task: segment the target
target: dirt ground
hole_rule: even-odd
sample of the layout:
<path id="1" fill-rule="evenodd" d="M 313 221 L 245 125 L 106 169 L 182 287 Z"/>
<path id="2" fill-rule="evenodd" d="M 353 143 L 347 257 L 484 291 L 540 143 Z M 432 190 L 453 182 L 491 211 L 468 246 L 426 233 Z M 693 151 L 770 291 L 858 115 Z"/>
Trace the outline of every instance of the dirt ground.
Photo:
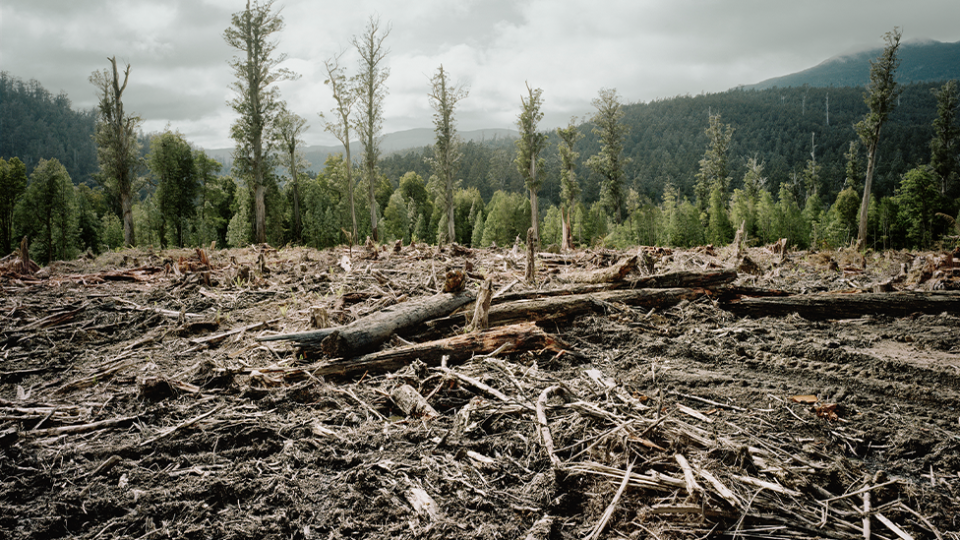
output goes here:
<path id="1" fill-rule="evenodd" d="M 8 272 L 0 283 L 0 538 L 154 539 L 167 538 L 385 539 L 390 538 L 546 539 L 617 538 L 960 538 L 960 312 L 917 314 L 896 318 L 883 313 L 812 321 L 797 315 L 746 318 L 731 307 L 742 295 L 767 289 L 805 295 L 843 291 L 956 289 L 956 269 L 951 253 L 798 252 L 781 255 L 772 246 L 747 249 L 746 263 L 732 249 L 645 250 L 647 262 L 634 276 L 727 268 L 740 269 L 735 282 L 701 291 L 696 299 L 654 308 L 609 302 L 584 315 L 557 313 L 537 323 L 561 345 L 540 350 L 478 354 L 468 362 L 440 367 L 417 361 L 397 371 L 336 378 L 312 375 L 329 360 L 287 341 L 257 341 L 258 337 L 349 323 L 386 307 L 436 294 L 449 270 L 465 270 L 469 293 L 485 278 L 511 293 L 544 293 L 568 287 L 564 273 L 606 267 L 633 253 L 597 250 L 540 255 L 536 285 L 525 284 L 523 248 L 476 250 L 414 246 L 325 250 L 258 247 L 242 250 L 130 250 L 55 264 L 30 277 Z M 437 411 L 437 416 L 406 415 L 392 396 L 401 385 L 410 385 Z M 462 324 L 435 337 L 422 326 L 390 339 L 383 349 L 464 333 Z"/>

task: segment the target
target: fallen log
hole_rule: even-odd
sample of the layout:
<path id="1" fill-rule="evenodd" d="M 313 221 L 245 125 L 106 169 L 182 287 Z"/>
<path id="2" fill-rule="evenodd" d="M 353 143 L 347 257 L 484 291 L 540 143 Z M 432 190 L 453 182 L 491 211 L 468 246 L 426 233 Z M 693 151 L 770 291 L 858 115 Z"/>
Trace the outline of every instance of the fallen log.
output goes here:
<path id="1" fill-rule="evenodd" d="M 527 321 L 537 321 L 567 318 L 594 311 L 602 311 L 608 303 L 620 303 L 632 306 L 661 309 L 672 306 L 684 300 L 694 300 L 706 293 L 705 289 L 677 288 L 667 289 L 643 289 L 609 290 L 590 293 L 521 300 L 492 306 L 488 314 L 489 326 L 499 326 Z M 450 316 L 426 322 L 426 332 L 435 332 L 468 322 L 463 314 Z"/>
<path id="2" fill-rule="evenodd" d="M 636 255 L 626 258 L 611 266 L 591 271 L 574 271 L 566 272 L 558 276 L 558 280 L 568 282 L 591 283 L 611 283 L 623 281 L 627 274 L 637 269 L 638 261 L 638 257 Z"/>
<path id="3" fill-rule="evenodd" d="M 306 348 L 315 349 L 319 348 L 327 355 L 333 357 L 351 357 L 371 351 L 386 341 L 394 334 L 421 324 L 426 320 L 446 315 L 476 299 L 470 294 L 459 294 L 443 293 L 415 302 L 405 302 L 388 307 L 344 326 L 299 333 L 283 334 L 258 338 L 261 341 L 289 340 L 297 342 Z"/>
<path id="4" fill-rule="evenodd" d="M 494 295 L 493 303 L 498 304 L 525 299 L 530 299 L 593 293 L 612 290 L 637 289 L 692 288 L 704 288 L 709 289 L 733 282 L 738 276 L 737 271 L 732 269 L 724 269 L 705 272 L 699 272 L 681 271 L 610 283 L 574 285 L 563 288 L 546 291 L 531 291 L 508 294 Z"/>
<path id="5" fill-rule="evenodd" d="M 488 354 L 506 345 L 501 352 L 507 353 L 547 348 L 558 349 L 564 347 L 561 343 L 531 322 L 502 327 L 483 332 L 459 335 L 445 339 L 401 347 L 366 355 L 358 358 L 337 360 L 309 371 L 313 376 L 340 377 L 348 377 L 367 373 L 372 374 L 394 371 L 407 365 L 418 359 L 428 366 L 440 366 L 444 356 L 448 357 L 448 364 L 461 363 L 478 354 Z"/>
<path id="6" fill-rule="evenodd" d="M 886 315 L 896 317 L 901 317 L 916 313 L 938 314 L 946 312 L 960 313 L 960 292 L 950 291 L 902 291 L 887 293 L 833 293 L 810 295 L 795 295 L 784 297 L 747 298 L 722 304 L 723 309 L 741 316 L 749 315 L 754 317 L 773 316 L 782 316 L 794 313 L 808 319 L 834 319 L 855 318 L 867 315 Z"/>

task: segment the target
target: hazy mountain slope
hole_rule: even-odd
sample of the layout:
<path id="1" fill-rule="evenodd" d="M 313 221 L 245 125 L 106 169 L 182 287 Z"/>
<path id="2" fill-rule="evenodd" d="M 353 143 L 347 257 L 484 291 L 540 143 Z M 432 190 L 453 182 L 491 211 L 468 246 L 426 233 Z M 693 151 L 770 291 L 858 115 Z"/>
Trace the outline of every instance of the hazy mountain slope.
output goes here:
<path id="1" fill-rule="evenodd" d="M 869 80 L 870 60 L 877 58 L 883 50 L 879 48 L 854 54 L 835 56 L 812 68 L 784 76 L 768 79 L 759 83 L 745 86 L 745 89 L 765 89 L 775 87 L 797 87 L 805 85 L 816 87 L 825 87 L 864 86 Z M 902 43 L 900 51 L 901 65 L 898 71 L 898 80 L 903 83 L 960 79 L 960 42 L 946 43 L 931 40 Z"/>

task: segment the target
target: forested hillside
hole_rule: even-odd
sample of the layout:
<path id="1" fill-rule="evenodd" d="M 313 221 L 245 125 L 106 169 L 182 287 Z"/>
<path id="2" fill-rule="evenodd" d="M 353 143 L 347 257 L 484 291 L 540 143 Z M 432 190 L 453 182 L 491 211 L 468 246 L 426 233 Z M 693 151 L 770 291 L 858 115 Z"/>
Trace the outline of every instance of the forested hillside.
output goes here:
<path id="1" fill-rule="evenodd" d="M 92 138 L 96 117 L 94 110 L 78 111 L 73 109 L 69 97 L 62 93 L 54 95 L 34 80 L 25 82 L 6 72 L 0 72 L 0 156 L 7 158 L 18 157 L 31 172 L 42 159 L 56 159 L 64 165 L 74 182 L 92 183 L 91 175 L 97 171 L 96 148 Z"/>
<path id="2" fill-rule="evenodd" d="M 730 91 L 623 105 L 624 218 L 621 223 L 601 200 L 601 180 L 585 165 L 601 148 L 592 123 L 580 124 L 574 168 L 581 192 L 569 218 L 576 243 L 688 245 L 729 241 L 734 227 L 747 218 L 750 242 L 767 242 L 783 236 L 799 246 L 844 244 L 851 239 L 851 212 L 859 187 L 848 179 L 851 156 L 862 177 L 865 149 L 848 155 L 851 143 L 858 140 L 853 125 L 867 113 L 863 89 L 801 87 Z M 34 171 L 44 158 L 61 162 L 73 183 L 95 185 L 78 191 L 61 212 L 74 212 L 62 231 L 46 226 L 46 254 L 55 237 L 62 248 L 57 256 L 118 246 L 122 241 L 116 200 L 95 184 L 96 150 L 92 139 L 95 113 L 73 111 L 66 96 L 53 96 L 35 82 L 25 83 L 4 73 L 0 108 L 3 128 L 0 152 L 5 159 L 20 158 L 32 182 L 63 177 L 49 166 L 33 180 Z M 159 245 L 218 241 L 220 246 L 250 243 L 253 198 L 244 181 L 223 169 L 196 149 L 177 167 L 204 168 L 184 177 L 188 185 L 170 185 L 160 164 L 166 147 L 152 141 L 183 139 L 182 134 L 171 132 L 137 137 L 143 171 L 148 181 L 139 185 L 133 211 L 139 243 Z M 913 224 L 916 208 L 900 195 L 905 173 L 929 162 L 939 82 L 905 85 L 880 139 L 870 219 L 874 247 L 925 246 L 953 230 L 948 219 L 933 218 L 935 212 L 956 217 L 958 186 L 953 180 L 922 209 L 922 232 Z M 456 242 L 474 246 L 502 244 L 524 235 L 531 213 L 526 187 L 517 167 L 516 139 L 496 138 L 462 143 L 455 200 Z M 344 164 L 337 154 L 298 173 L 297 191 L 303 208 L 301 236 L 293 235 L 293 187 L 286 169 L 277 162 L 266 181 L 267 235 L 270 243 L 304 243 L 320 247 L 347 241 L 352 222 L 344 190 Z M 382 240 L 438 242 L 438 230 L 447 225 L 434 176 L 432 146 L 392 153 L 380 159 L 376 192 L 377 215 L 382 221 Z M 706 132 L 712 115 L 731 135 L 725 157 L 730 181 L 722 200 L 725 226 L 711 230 L 709 192 L 697 192 L 697 177 L 710 142 Z M 551 130 L 543 157 L 539 220 L 543 244 L 560 243 L 560 163 L 557 132 Z M 27 207 L 29 198 L 10 191 L 20 203 L 18 212 L 6 211 L 3 246 L 13 246 L 20 234 L 39 233 L 37 215 Z M 357 202 L 358 238 L 370 234 L 369 203 L 362 196 Z M 366 192 L 366 180 L 356 180 L 358 193 Z M 837 195 L 846 187 L 854 188 L 840 201 Z M 736 194 L 740 189 L 752 192 L 750 200 Z M 183 192 L 193 196 L 170 203 Z M 751 186 L 744 185 L 752 169 Z"/>

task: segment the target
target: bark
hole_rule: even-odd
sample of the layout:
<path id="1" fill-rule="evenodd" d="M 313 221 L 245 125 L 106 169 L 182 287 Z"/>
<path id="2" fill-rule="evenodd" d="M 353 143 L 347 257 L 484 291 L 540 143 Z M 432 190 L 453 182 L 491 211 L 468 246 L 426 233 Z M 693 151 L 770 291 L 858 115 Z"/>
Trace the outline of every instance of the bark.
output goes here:
<path id="1" fill-rule="evenodd" d="M 724 309 L 742 316 L 747 315 L 755 317 L 772 316 L 782 316 L 796 313 L 805 318 L 814 320 L 855 318 L 867 315 L 884 315 L 896 317 L 903 317 L 915 313 L 939 314 L 945 312 L 960 313 L 960 292 L 936 292 L 902 291 L 891 293 L 834 293 L 811 295 L 795 295 L 784 297 L 748 298 L 723 304 Z"/>
<path id="2" fill-rule="evenodd" d="M 572 250 L 572 232 L 570 224 L 570 216 L 571 212 L 567 211 L 566 214 L 561 206 L 560 212 L 561 222 L 561 232 L 562 236 L 561 249 L 562 252 L 567 252 Z"/>
<path id="3" fill-rule="evenodd" d="M 472 295 L 444 293 L 436 295 L 417 302 L 406 302 L 389 307 L 344 326 L 302 333 L 278 335 L 261 338 L 261 341 L 290 340 L 300 343 L 304 348 L 314 349 L 319 348 L 326 354 L 333 357 L 351 357 L 374 350 L 396 333 L 415 327 L 427 320 L 448 314 L 474 300 Z"/>
<path id="4" fill-rule="evenodd" d="M 530 227 L 527 232 L 526 242 L 527 244 L 525 278 L 528 283 L 534 284 L 536 279 L 536 249 L 535 244 L 537 240 L 536 231 L 534 227 Z"/>
<path id="5" fill-rule="evenodd" d="M 265 222 L 265 187 L 261 181 L 255 187 L 255 241 L 260 244 L 266 243 Z"/>
<path id="6" fill-rule="evenodd" d="M 501 352 L 508 353 L 537 349 L 562 347 L 562 344 L 531 322 L 499 328 L 480 333 L 458 335 L 450 338 L 373 353 L 355 359 L 339 360 L 310 371 L 314 376 L 337 377 L 347 377 L 366 374 L 370 375 L 397 370 L 418 359 L 428 366 L 440 366 L 444 356 L 448 357 L 448 363 L 459 363 L 468 360 L 477 354 L 488 354 L 507 344 Z"/>
<path id="7" fill-rule="evenodd" d="M 417 390 L 405 384 L 398 387 L 391 392 L 391 398 L 404 413 L 405 415 L 415 417 L 438 417 L 439 413 L 433 408 Z"/>
<path id="8" fill-rule="evenodd" d="M 866 241 L 868 230 L 868 214 L 873 177 L 875 168 L 877 149 L 880 132 L 880 125 L 878 125 L 874 134 L 869 148 L 868 163 L 865 180 L 864 190 L 859 217 L 858 239 L 857 248 L 861 251 L 866 248 Z"/>
<path id="9" fill-rule="evenodd" d="M 529 321 L 538 321 L 564 319 L 592 312 L 603 312 L 610 302 L 648 308 L 663 308 L 672 306 L 684 300 L 693 300 L 705 294 L 705 289 L 677 288 L 656 289 L 609 290 L 532 299 L 519 300 L 492 306 L 488 314 L 490 327 L 506 325 Z M 466 322 L 463 313 L 427 322 L 421 335 L 435 335 L 452 327 Z"/>

